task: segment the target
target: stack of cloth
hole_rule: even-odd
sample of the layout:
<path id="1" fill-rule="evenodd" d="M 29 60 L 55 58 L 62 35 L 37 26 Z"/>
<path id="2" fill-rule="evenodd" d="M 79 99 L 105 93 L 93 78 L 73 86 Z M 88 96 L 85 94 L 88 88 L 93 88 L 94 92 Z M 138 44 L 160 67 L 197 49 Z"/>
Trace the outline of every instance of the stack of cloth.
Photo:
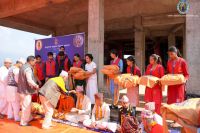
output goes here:
<path id="1" fill-rule="evenodd" d="M 185 83 L 186 81 L 183 75 L 181 74 L 166 74 L 168 75 L 164 75 L 160 80 L 161 84 L 164 86 L 178 85 L 181 84 Z"/>
<path id="2" fill-rule="evenodd" d="M 118 75 L 114 80 L 114 82 L 120 86 L 120 87 L 125 88 L 129 88 L 137 86 L 138 84 L 139 77 L 137 75 L 127 74 L 120 74 L 122 75 Z"/>
<path id="3" fill-rule="evenodd" d="M 109 77 L 109 78 L 114 79 L 120 72 L 119 67 L 116 65 L 105 65 L 101 71 L 101 72 Z"/>
<path id="4" fill-rule="evenodd" d="M 42 105 L 36 102 L 32 102 L 31 111 L 31 112 L 35 114 L 44 115 L 45 114 L 44 109 Z"/>
<path id="5" fill-rule="evenodd" d="M 60 120 L 64 120 L 65 118 L 65 114 L 69 113 L 71 110 L 71 109 L 75 107 L 75 105 L 73 97 L 69 96 L 67 96 L 61 95 L 58 106 L 58 111 L 56 108 L 54 111 L 53 118 L 60 119 Z M 34 102 L 32 103 L 31 112 L 35 114 L 44 115 L 45 113 L 45 111 L 42 105 L 36 102 Z"/>
<path id="6" fill-rule="evenodd" d="M 73 77 L 73 78 L 78 80 L 82 80 L 86 79 L 90 77 L 90 74 L 86 73 L 88 72 L 82 69 L 83 68 L 71 67 L 69 72 Z"/>
<path id="7" fill-rule="evenodd" d="M 138 82 L 140 86 L 141 85 L 151 88 L 152 88 L 156 85 L 158 84 L 159 80 L 160 79 L 154 76 L 148 75 L 146 75 L 141 77 L 140 78 Z"/>

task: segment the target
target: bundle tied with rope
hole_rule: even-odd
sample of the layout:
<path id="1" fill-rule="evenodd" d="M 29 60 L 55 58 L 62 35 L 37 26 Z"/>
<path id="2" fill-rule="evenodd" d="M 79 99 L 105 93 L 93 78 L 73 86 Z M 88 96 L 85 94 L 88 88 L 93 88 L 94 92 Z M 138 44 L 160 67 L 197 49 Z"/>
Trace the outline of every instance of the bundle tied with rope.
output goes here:
<path id="1" fill-rule="evenodd" d="M 86 79 L 90 77 L 90 74 L 86 71 L 81 68 L 73 67 L 71 67 L 69 72 L 73 77 L 74 79 L 78 80 L 82 80 Z"/>
<path id="2" fill-rule="evenodd" d="M 120 87 L 125 88 L 129 88 L 134 87 L 138 85 L 139 76 L 130 74 L 120 74 L 122 75 L 118 75 L 114 80 L 114 82 L 120 86 Z"/>

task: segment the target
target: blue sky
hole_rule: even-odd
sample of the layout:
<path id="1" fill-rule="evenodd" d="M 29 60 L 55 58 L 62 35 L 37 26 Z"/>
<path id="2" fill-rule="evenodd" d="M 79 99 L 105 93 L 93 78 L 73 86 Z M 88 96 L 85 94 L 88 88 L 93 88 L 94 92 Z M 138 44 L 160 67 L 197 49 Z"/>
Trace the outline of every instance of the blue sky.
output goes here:
<path id="1" fill-rule="evenodd" d="M 49 37 L 51 36 L 45 36 L 37 34 L 29 33 L 31 32 L 26 32 L 19 30 L 9 28 L 0 26 L 0 61 L 0 65 L 4 64 L 3 63 L 4 58 L 10 58 L 15 62 L 18 58 L 22 57 L 25 58 L 30 55 L 34 55 L 34 44 L 36 39 L 40 39 Z"/>

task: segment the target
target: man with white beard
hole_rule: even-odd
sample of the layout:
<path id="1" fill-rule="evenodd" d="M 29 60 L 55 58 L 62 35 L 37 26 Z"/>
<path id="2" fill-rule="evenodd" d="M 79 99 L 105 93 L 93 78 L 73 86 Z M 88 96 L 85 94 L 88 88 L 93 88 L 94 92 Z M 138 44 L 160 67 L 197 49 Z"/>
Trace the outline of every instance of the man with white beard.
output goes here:
<path id="1" fill-rule="evenodd" d="M 16 64 L 15 64 L 9 69 L 7 81 L 7 86 L 6 90 L 8 107 L 7 116 L 8 119 L 13 119 L 13 117 L 15 121 L 20 121 L 19 110 L 20 112 L 20 98 L 19 93 L 17 93 L 18 82 L 19 70 L 25 63 L 25 60 L 21 58 L 18 60 L 17 60 Z"/>
<path id="2" fill-rule="evenodd" d="M 1 119 L 5 117 L 2 115 L 7 115 L 7 104 L 6 93 L 7 79 L 9 68 L 10 68 L 12 64 L 12 60 L 10 58 L 6 58 L 4 61 L 4 65 L 1 67 L 0 68 L 0 117 Z"/>

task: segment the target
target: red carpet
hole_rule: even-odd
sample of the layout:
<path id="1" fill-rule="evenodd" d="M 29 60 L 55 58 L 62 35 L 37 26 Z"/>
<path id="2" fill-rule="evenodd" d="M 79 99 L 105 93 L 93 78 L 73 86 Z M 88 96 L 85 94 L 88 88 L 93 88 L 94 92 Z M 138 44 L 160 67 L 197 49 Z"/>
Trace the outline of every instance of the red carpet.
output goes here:
<path id="1" fill-rule="evenodd" d="M 46 129 L 41 129 L 41 126 L 42 120 L 40 120 L 34 121 L 30 123 L 33 126 L 23 127 L 19 126 L 19 123 L 15 122 L 12 120 L 2 119 L 4 120 L 0 119 L 0 133 L 94 133 L 93 131 L 85 130 L 87 129 L 82 129 L 66 125 L 57 123 L 52 123 L 55 125 L 57 125 L 51 129 L 45 130 Z"/>

